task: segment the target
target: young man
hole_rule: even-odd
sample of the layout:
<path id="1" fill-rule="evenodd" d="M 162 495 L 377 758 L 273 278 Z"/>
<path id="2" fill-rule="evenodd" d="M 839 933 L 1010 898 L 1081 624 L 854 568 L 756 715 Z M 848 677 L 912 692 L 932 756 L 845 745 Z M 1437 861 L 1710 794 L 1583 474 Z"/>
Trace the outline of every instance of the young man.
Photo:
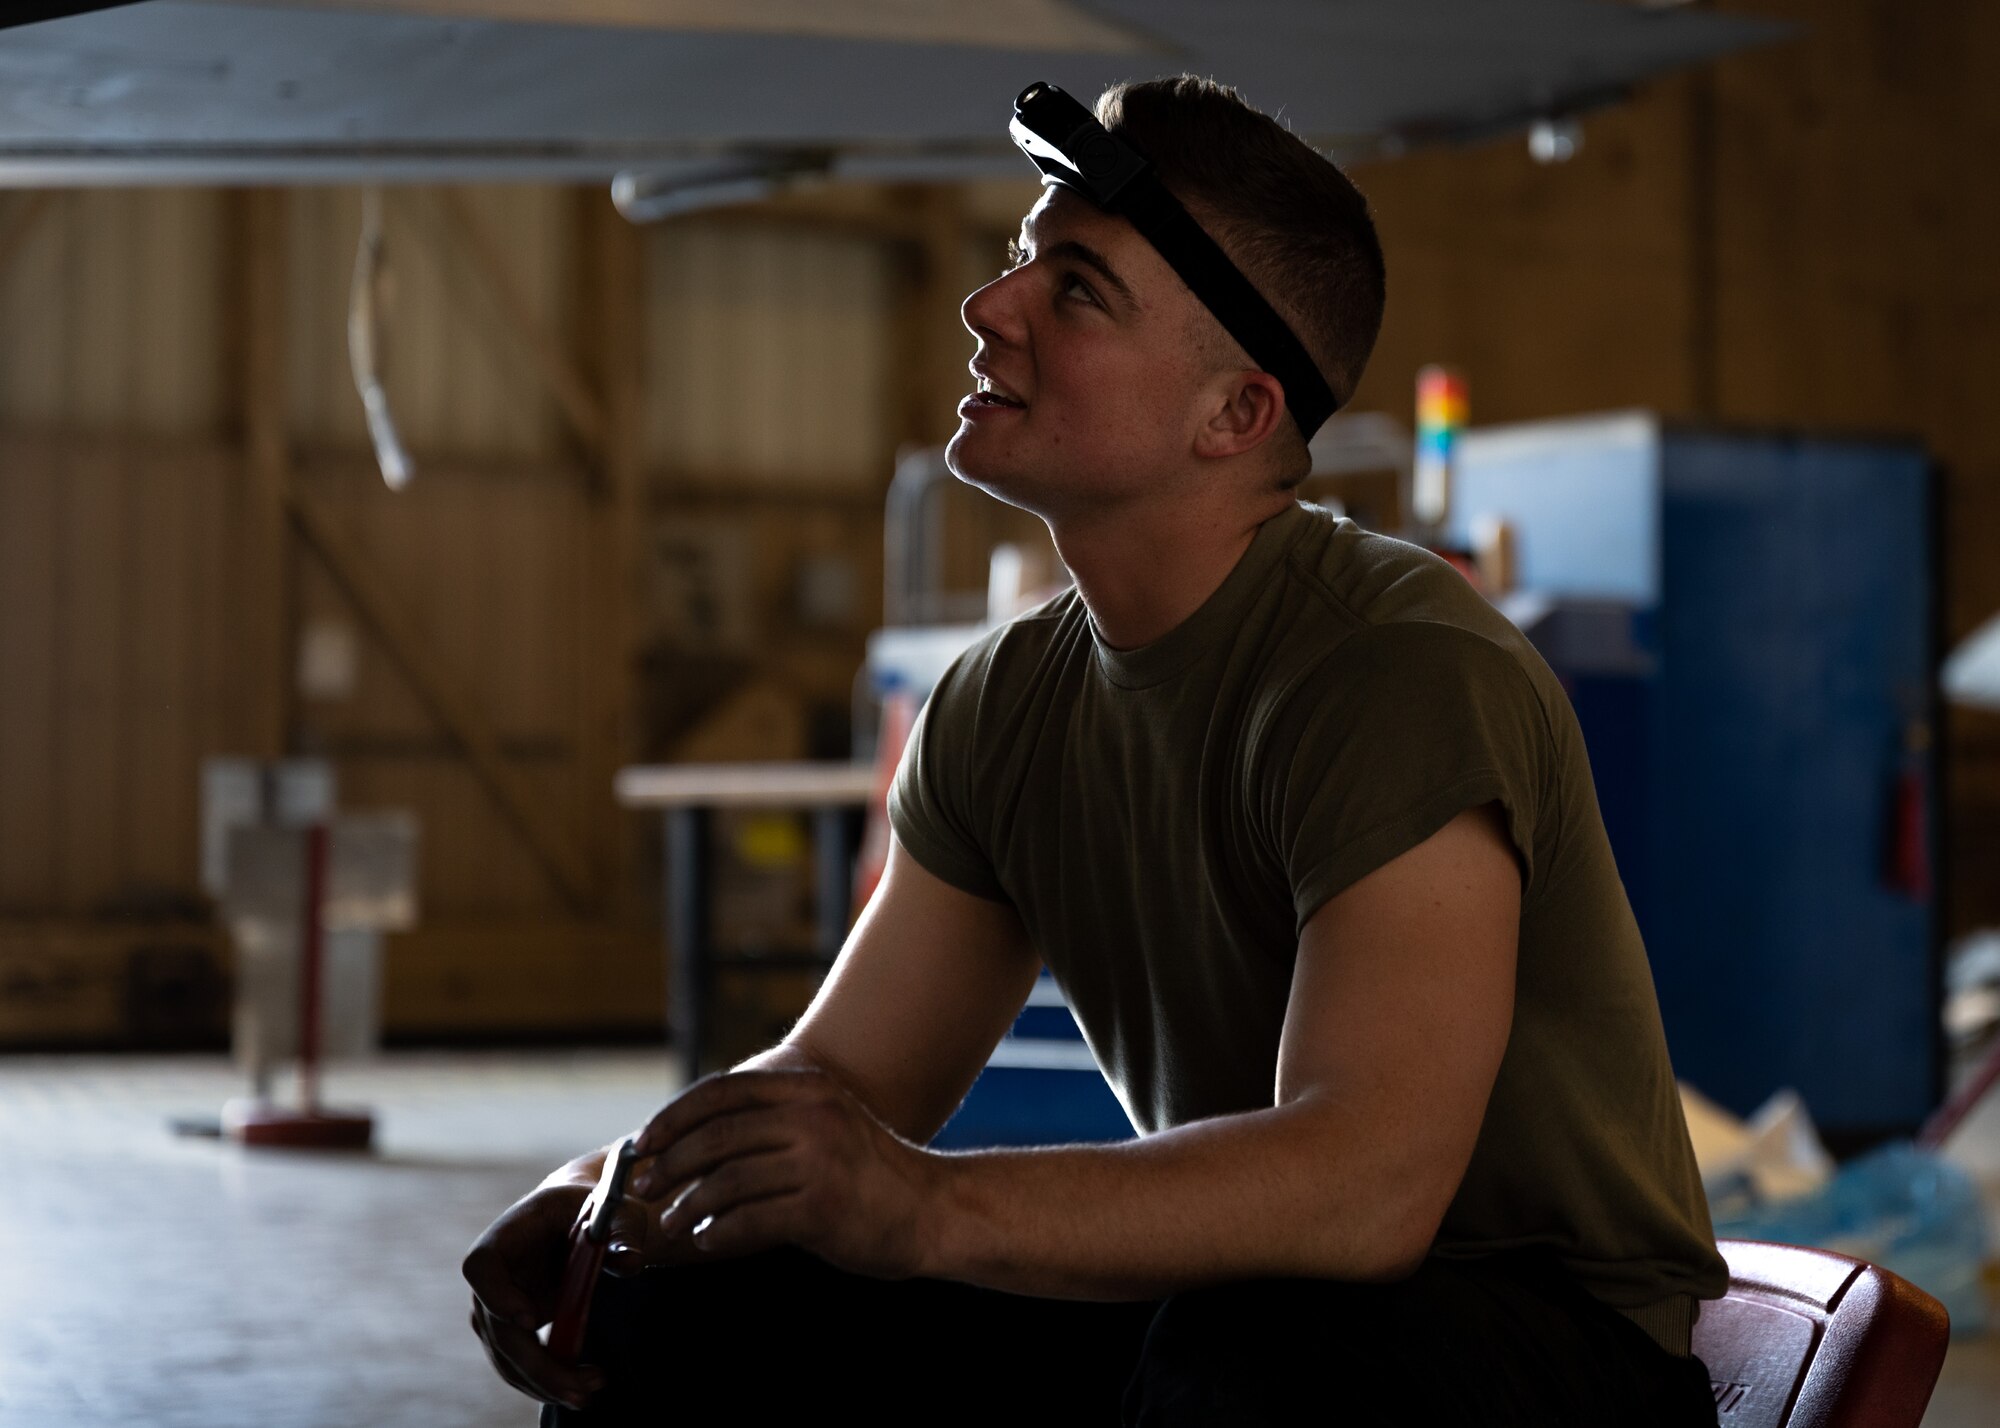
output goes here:
<path id="1" fill-rule="evenodd" d="M 501 1374 L 536 1397 L 588 1405 L 581 1421 L 759 1421 L 841 1400 L 883 1420 L 1004 1418 L 1261 1425 L 1343 1410 L 1359 1422 L 1713 1423 L 1712 1397 L 1688 1338 L 1698 1301 L 1725 1288 L 1668 1063 L 1644 952 L 1602 831 L 1581 738 L 1560 686 L 1524 639 L 1441 560 L 1294 502 L 1312 428 L 1357 382 L 1382 314 L 1382 264 L 1364 202 L 1337 169 L 1225 88 L 1188 77 L 1110 90 L 1096 111 L 1112 139 L 1026 92 L 1018 136 L 1052 179 L 1022 225 L 1017 265 L 964 303 L 978 381 L 947 454 L 960 477 L 1045 518 L 1076 588 L 974 645 L 932 694 L 897 776 L 889 870 L 813 1007 L 779 1047 L 681 1094 L 645 1128 L 624 1279 L 607 1280 L 586 1370 L 558 1367 L 539 1346 L 564 1236 L 600 1162 L 582 1157 L 502 1216 L 467 1257 L 476 1326 Z M 923 1149 L 970 1085 L 1046 961 L 1142 1136 L 1129 1144 L 945 1155 Z M 1118 163 L 1141 154 L 1220 254 L 1157 194 Z"/>

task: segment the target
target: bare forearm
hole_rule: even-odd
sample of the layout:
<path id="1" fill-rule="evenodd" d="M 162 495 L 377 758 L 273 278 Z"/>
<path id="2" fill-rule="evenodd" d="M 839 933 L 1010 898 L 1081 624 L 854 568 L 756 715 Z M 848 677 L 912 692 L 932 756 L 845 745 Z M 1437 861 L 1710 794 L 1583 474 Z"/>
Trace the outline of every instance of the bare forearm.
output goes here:
<path id="1" fill-rule="evenodd" d="M 939 1095 L 936 1088 L 916 1078 L 905 1078 L 901 1084 L 885 1084 L 881 1076 L 871 1077 L 818 1044 L 803 1025 L 781 1042 L 735 1067 L 737 1071 L 794 1071 L 822 1073 L 837 1082 L 883 1124 L 912 1144 L 923 1145 L 942 1127 L 965 1094 L 963 1085 Z"/>
<path id="2" fill-rule="evenodd" d="M 1405 1168 L 1390 1164 L 1376 1147 L 1343 1138 L 1336 1107 L 1310 1101 L 1192 1124 L 1121 1145 L 971 1153 L 939 1157 L 937 1188 L 924 1234 L 926 1275 L 1049 1297 L 1110 1300 L 1155 1297 L 1207 1283 L 1259 1277 L 1313 1277 L 1365 1280 L 1399 1278 L 1420 1260 L 1436 1226 L 1436 1196 L 1406 1192 Z"/>
<path id="3" fill-rule="evenodd" d="M 810 1051 L 795 1037 L 788 1038 L 745 1060 L 733 1069 L 737 1071 L 762 1070 L 830 1070 L 823 1060 Z"/>

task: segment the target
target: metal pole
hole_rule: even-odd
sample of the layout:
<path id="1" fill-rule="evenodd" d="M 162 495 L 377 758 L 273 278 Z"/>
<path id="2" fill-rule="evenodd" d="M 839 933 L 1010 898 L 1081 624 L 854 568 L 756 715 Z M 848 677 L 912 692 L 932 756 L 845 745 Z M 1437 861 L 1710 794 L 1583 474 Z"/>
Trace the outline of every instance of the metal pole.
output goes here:
<path id="1" fill-rule="evenodd" d="M 668 946 L 670 955 L 668 1024 L 673 1042 L 680 1052 L 688 1084 L 699 1078 L 704 1052 L 705 1017 L 711 949 L 709 808 L 682 805 L 666 811 L 665 892 Z"/>
<path id="2" fill-rule="evenodd" d="M 320 1050 L 321 992 L 323 937 L 323 910 L 327 863 L 328 830 L 324 823 L 315 822 L 306 829 L 306 871 L 300 969 L 300 1013 L 299 1044 L 302 1110 L 308 1117 L 319 1111 L 318 1071 Z"/>

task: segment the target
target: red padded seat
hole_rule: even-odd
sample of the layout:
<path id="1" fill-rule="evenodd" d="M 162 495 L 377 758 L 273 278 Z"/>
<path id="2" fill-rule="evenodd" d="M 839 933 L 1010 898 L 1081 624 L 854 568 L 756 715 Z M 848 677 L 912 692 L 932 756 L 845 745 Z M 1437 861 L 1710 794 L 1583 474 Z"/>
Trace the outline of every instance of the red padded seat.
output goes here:
<path id="1" fill-rule="evenodd" d="M 1949 1334 L 1948 1314 L 1937 1300 L 1899 1276 L 1860 1260 L 1819 1249 L 1726 1239 L 1718 1245 L 1732 1272 L 1727 1297 L 1702 1305 L 1692 1347 L 1708 1367 L 1715 1390 L 1720 1428 L 1917 1428 L 1941 1368 Z"/>

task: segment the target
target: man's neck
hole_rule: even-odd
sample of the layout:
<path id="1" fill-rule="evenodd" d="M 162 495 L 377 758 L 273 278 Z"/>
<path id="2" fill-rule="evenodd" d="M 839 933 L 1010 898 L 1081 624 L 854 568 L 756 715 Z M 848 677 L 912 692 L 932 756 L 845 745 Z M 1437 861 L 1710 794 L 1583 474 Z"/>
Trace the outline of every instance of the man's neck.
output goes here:
<path id="1" fill-rule="evenodd" d="M 1292 503 L 1285 496 L 1258 510 L 1169 509 L 1163 502 L 1143 512 L 1124 510 L 1081 519 L 1049 522 L 1052 537 L 1102 640 L 1115 649 L 1136 649 L 1163 637 L 1193 615 L 1221 585 L 1247 550 L 1259 527 Z"/>

